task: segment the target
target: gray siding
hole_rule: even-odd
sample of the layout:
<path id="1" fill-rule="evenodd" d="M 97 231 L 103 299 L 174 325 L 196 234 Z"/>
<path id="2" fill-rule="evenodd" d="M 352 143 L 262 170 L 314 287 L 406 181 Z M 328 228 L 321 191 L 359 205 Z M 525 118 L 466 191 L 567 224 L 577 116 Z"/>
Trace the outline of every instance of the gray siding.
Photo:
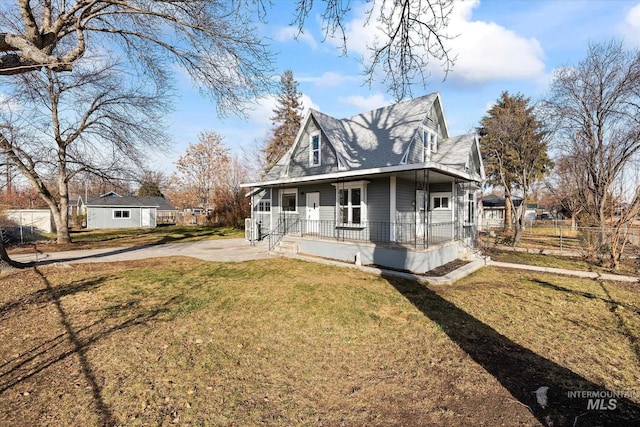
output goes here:
<path id="1" fill-rule="evenodd" d="M 288 171 L 288 177 L 299 177 L 329 173 L 338 171 L 337 165 L 337 161 L 335 153 L 325 134 L 321 131 L 321 163 L 317 166 L 310 166 L 309 161 L 310 135 L 320 129 L 315 121 L 311 119 L 305 129 L 291 157 Z"/>
<path id="2" fill-rule="evenodd" d="M 396 218 L 396 222 L 400 224 L 408 223 L 411 224 L 415 224 L 415 208 L 413 205 L 415 198 L 416 185 L 411 181 L 398 179 L 396 183 L 396 207 L 397 211 Z"/>
<path id="3" fill-rule="evenodd" d="M 380 222 L 389 223 L 390 221 L 389 203 L 390 191 L 390 178 L 386 178 L 372 179 L 367 186 L 368 222 Z"/>
<path id="4" fill-rule="evenodd" d="M 130 228 L 137 228 L 142 227 L 141 216 L 141 207 L 88 207 L 87 218 L 87 229 Z M 130 211 L 130 218 L 113 218 L 113 210 L 126 210 Z M 151 210 L 150 227 L 156 227 L 156 208 L 150 208 Z"/>

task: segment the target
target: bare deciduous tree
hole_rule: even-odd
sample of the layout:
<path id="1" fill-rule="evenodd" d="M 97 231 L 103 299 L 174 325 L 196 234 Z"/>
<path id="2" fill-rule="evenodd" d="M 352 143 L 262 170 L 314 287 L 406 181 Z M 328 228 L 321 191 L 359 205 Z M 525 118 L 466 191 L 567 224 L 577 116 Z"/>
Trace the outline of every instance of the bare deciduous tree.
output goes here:
<path id="1" fill-rule="evenodd" d="M 214 194 L 217 188 L 223 185 L 229 174 L 229 150 L 225 147 L 221 136 L 214 132 L 209 131 L 199 134 L 200 143 L 193 143 L 188 146 L 184 155 L 179 157 L 176 163 L 177 172 L 174 176 L 174 180 L 181 191 L 189 195 L 183 199 L 189 200 L 191 207 L 200 207 L 206 210 L 213 209 Z"/>
<path id="2" fill-rule="evenodd" d="M 262 94 L 271 87 L 271 55 L 255 30 L 253 23 L 254 14 L 249 2 L 210 0 L 164 0 L 148 1 L 126 0 L 97 0 L 51 1 L 16 0 L 4 2 L 0 9 L 0 74 L 18 74 L 46 68 L 53 71 L 71 71 L 78 60 L 88 53 L 94 54 L 107 47 L 123 61 L 128 60 L 133 69 L 138 69 L 149 76 L 162 80 L 172 73 L 174 63 L 183 68 L 199 86 L 216 99 L 219 111 L 239 111 L 246 100 Z"/>
<path id="3" fill-rule="evenodd" d="M 636 215 L 623 215 L 614 220 L 609 210 L 614 198 L 614 185 L 621 180 L 625 170 L 640 154 L 640 50 L 626 51 L 619 41 L 589 45 L 587 57 L 576 66 L 561 68 L 556 73 L 546 105 L 550 120 L 558 124 L 557 137 L 558 149 L 571 156 L 576 173 L 576 186 L 583 209 L 583 225 L 594 225 L 610 231 L 609 239 L 604 232 L 601 239 L 608 240 L 611 267 L 618 268 L 621 241 L 620 234 L 626 232 L 626 227 Z M 630 207 L 638 207 L 639 190 L 631 188 L 627 195 Z"/>
<path id="4" fill-rule="evenodd" d="M 87 52 L 101 44 L 107 46 L 116 42 L 131 61 L 154 74 L 166 74 L 173 63 L 181 64 L 195 82 L 216 98 L 220 111 L 238 111 L 245 101 L 262 93 L 270 87 L 271 55 L 266 44 L 258 38 L 253 21 L 267 18 L 271 2 L 264 0 L 250 2 L 243 0 L 161 0 L 147 1 L 125 0 L 39 0 L 16 0 L 4 2 L 0 9 L 0 74 L 17 74 L 46 67 L 54 71 L 70 71 L 77 60 Z M 365 76 L 369 83 L 381 76 L 397 100 L 411 95 L 411 85 L 415 83 L 426 85 L 429 75 L 428 67 L 430 59 L 439 60 L 446 73 L 452 68 L 454 60 L 445 44 L 449 37 L 445 32 L 454 3 L 450 0 L 373 0 L 367 12 L 366 26 L 383 34 L 369 49 L 371 54 L 365 64 Z M 319 11 L 326 36 L 339 38 L 346 54 L 345 21 L 351 9 L 350 0 L 323 1 L 324 9 Z M 292 23 L 302 31 L 317 2 L 311 0 L 296 0 Z"/>
<path id="5" fill-rule="evenodd" d="M 426 86 L 429 76 L 430 59 L 438 60 L 446 75 L 453 67 L 455 59 L 447 47 L 447 43 L 450 38 L 446 32 L 454 5 L 454 0 L 372 0 L 367 12 L 365 25 L 372 31 L 377 28 L 382 36 L 376 39 L 368 48 L 370 55 L 364 60 L 366 81 L 370 84 L 378 78 L 382 78 L 387 87 L 398 101 L 411 95 L 411 86 L 416 83 Z M 350 10 L 350 0 L 334 0 L 326 2 L 325 9 L 321 14 L 325 36 L 339 38 L 343 53 L 347 53 L 347 37 L 345 17 Z M 314 4 L 314 0 L 298 0 L 295 22 L 301 32 Z"/>
<path id="6" fill-rule="evenodd" d="M 577 184 L 580 179 L 579 171 L 575 166 L 579 163 L 574 160 L 572 155 L 566 155 L 557 159 L 553 172 L 547 181 L 546 186 L 553 198 L 553 203 L 557 210 L 561 212 L 565 215 L 570 216 L 573 229 L 577 224 L 577 218 L 581 213 L 583 208 Z"/>
<path id="7" fill-rule="evenodd" d="M 1 115 L 5 127 L 4 138 L 0 138 L 0 149 L 36 189 L 51 211 L 57 230 L 57 241 L 64 244 L 70 241 L 68 221 L 69 182 L 79 174 L 91 174 L 104 177 L 119 176 L 129 173 L 143 162 L 145 147 L 159 147 L 168 139 L 161 130 L 160 119 L 167 107 L 163 89 L 143 88 L 139 84 L 121 81 L 122 71 L 114 64 L 94 61 L 89 64 L 78 64 L 73 73 L 56 73 L 49 69 L 12 77 L 11 100 L 20 104 L 19 111 Z"/>

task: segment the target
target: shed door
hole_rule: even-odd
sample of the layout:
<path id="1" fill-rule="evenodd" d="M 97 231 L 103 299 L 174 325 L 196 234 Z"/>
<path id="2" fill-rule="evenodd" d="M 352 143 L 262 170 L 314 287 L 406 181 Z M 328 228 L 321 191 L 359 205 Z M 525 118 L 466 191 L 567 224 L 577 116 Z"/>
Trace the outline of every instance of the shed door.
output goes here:
<path id="1" fill-rule="evenodd" d="M 150 227 L 151 225 L 151 208 L 141 208 L 141 226 L 144 227 Z"/>
<path id="2" fill-rule="evenodd" d="M 319 210 L 320 192 L 311 192 L 306 194 L 306 210 L 307 228 L 307 232 L 314 233 L 318 233 L 319 229 L 319 221 L 320 217 Z"/>

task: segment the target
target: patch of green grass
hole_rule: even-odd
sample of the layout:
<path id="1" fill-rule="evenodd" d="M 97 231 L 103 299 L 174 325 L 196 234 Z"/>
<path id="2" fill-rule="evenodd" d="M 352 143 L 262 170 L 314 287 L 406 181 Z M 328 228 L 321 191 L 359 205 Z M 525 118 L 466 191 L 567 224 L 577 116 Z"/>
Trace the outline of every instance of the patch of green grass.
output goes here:
<path id="1" fill-rule="evenodd" d="M 489 249 L 484 252 L 494 260 L 497 261 L 528 265 L 532 265 L 544 267 L 565 269 L 583 271 L 592 271 L 604 273 L 608 273 L 634 275 L 640 275 L 640 262 L 635 259 L 623 259 L 618 270 L 613 270 L 595 261 L 591 261 L 584 258 L 550 255 L 498 249 Z"/>
<path id="2" fill-rule="evenodd" d="M 3 425 L 218 425 L 536 425 L 545 420 L 536 409 L 534 390 L 540 385 L 586 387 L 640 393 L 640 293 L 634 285 L 588 281 L 544 274 L 486 268 L 450 287 L 428 287 L 411 281 L 380 277 L 353 270 L 283 258 L 237 263 L 208 263 L 186 257 L 105 264 L 79 264 L 65 270 L 52 266 L 23 271 L 0 278 L 0 320 L 2 324 L 0 346 L 0 410 Z M 608 418 L 597 425 L 612 425 Z"/>
<path id="3" fill-rule="evenodd" d="M 79 249 L 86 249 L 139 246 L 178 242 L 198 241 L 202 240 L 226 238 L 237 238 L 244 237 L 244 231 L 232 228 L 201 226 L 167 226 L 152 228 L 112 229 L 105 230 L 73 231 L 71 235 L 73 243 L 69 244 L 54 244 L 55 235 L 49 243 L 39 243 L 35 246 L 39 252 L 50 252 Z M 9 253 L 15 253 L 33 251 L 34 245 L 24 247 L 10 248 Z"/>

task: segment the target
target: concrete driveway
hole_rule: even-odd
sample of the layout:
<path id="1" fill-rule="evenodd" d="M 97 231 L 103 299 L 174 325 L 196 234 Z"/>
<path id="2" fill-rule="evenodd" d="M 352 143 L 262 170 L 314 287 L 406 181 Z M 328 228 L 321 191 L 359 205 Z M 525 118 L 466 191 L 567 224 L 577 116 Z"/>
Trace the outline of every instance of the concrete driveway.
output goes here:
<path id="1" fill-rule="evenodd" d="M 268 252 L 267 242 L 262 242 L 252 247 L 245 239 L 223 239 L 155 245 L 70 251 L 11 255 L 12 260 L 23 262 L 35 261 L 41 264 L 47 264 L 59 262 L 72 263 L 107 262 L 148 259 L 147 258 L 179 256 L 188 256 L 207 261 L 238 262 L 273 257 Z"/>

